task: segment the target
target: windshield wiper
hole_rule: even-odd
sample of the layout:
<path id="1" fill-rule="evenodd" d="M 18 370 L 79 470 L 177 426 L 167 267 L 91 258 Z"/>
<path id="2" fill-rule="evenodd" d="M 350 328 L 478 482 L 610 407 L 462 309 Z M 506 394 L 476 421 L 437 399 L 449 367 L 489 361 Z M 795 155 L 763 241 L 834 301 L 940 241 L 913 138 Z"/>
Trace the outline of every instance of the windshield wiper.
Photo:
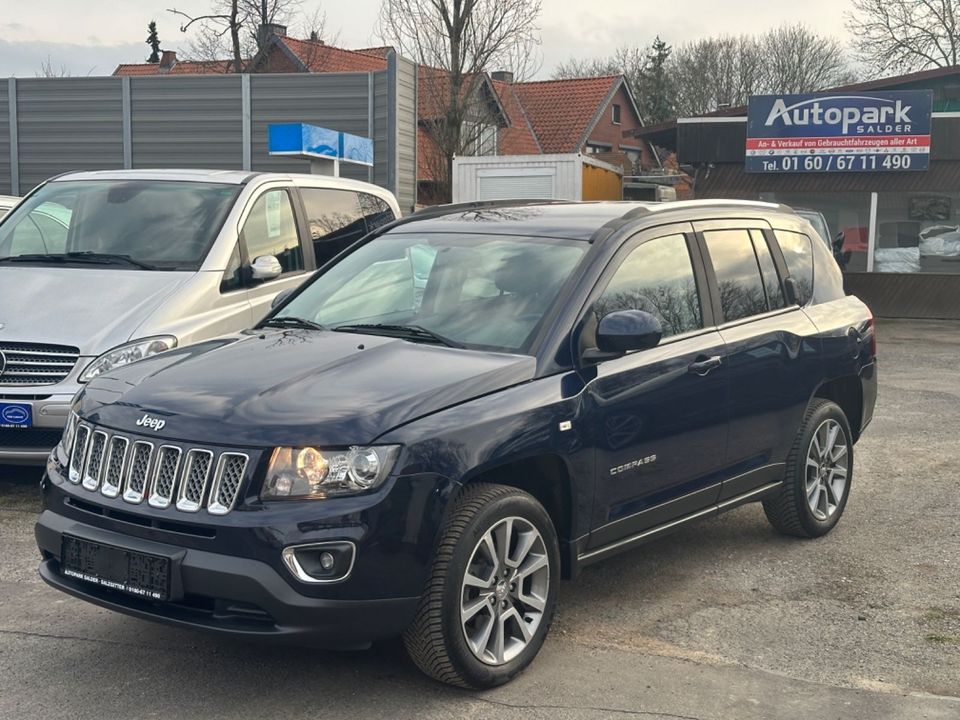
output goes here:
<path id="1" fill-rule="evenodd" d="M 463 348 L 463 345 L 430 330 L 417 325 L 366 324 L 355 324 L 353 325 L 341 325 L 331 329 L 335 331 L 364 333 L 368 334 L 381 335 L 414 341 L 429 342 L 453 348 Z"/>
<path id="2" fill-rule="evenodd" d="M 81 251 L 64 253 L 64 257 L 69 260 L 88 260 L 92 262 L 101 262 L 105 264 L 116 264 L 120 263 L 129 265 L 148 270 L 155 270 L 159 268 L 155 265 L 137 260 L 126 254 L 101 253 L 90 251 Z"/>
<path id="3" fill-rule="evenodd" d="M 304 319 L 292 316 L 277 316 L 265 320 L 257 327 L 287 327 L 317 330 L 326 330 L 327 328 L 320 324 Z"/>
<path id="4" fill-rule="evenodd" d="M 96 253 L 89 251 L 75 252 L 52 254 L 33 253 L 0 258 L 0 263 L 6 262 L 11 263 L 19 262 L 28 263 L 52 263 L 56 264 L 79 263 L 104 265 L 115 264 L 124 264 L 148 270 L 158 270 L 157 266 L 136 260 L 127 255 Z"/>

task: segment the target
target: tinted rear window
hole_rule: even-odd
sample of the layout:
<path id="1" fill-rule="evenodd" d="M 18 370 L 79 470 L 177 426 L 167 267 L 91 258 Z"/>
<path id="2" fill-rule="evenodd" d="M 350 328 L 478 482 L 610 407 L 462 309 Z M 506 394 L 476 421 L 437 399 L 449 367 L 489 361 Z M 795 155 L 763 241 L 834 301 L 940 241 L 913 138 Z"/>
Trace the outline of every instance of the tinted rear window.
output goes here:
<path id="1" fill-rule="evenodd" d="M 797 300 L 800 305 L 805 305 L 809 303 L 813 294 L 814 269 L 811 242 L 806 235 L 790 231 L 776 230 L 775 235 L 779 244 L 790 276 L 794 281 L 797 292 Z"/>

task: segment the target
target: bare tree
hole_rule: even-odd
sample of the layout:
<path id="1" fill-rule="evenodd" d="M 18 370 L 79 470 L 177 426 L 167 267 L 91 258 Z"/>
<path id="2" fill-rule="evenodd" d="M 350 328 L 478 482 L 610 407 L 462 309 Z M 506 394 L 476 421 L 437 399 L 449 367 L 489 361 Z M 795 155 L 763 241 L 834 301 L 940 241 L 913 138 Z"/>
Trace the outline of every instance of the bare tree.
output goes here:
<path id="1" fill-rule="evenodd" d="M 186 33 L 194 24 L 199 24 L 200 28 L 202 49 L 213 51 L 223 38 L 228 36 L 231 50 L 233 71 L 238 73 L 243 71 L 243 56 L 241 44 L 241 29 L 243 17 L 240 11 L 239 0 L 224 0 L 226 2 L 218 3 L 210 14 L 194 16 L 173 7 L 167 11 L 182 18 L 181 31 Z M 199 59 L 220 59 L 215 57 L 196 58 Z"/>
<path id="2" fill-rule="evenodd" d="M 382 41 L 395 47 L 400 53 L 424 66 L 419 92 L 424 95 L 435 117 L 422 118 L 423 126 L 434 147 L 424 151 L 435 167 L 434 177 L 440 200 L 449 198 L 453 157 L 459 154 L 468 154 L 484 142 L 488 119 L 483 114 L 480 94 L 488 71 L 517 66 L 519 60 L 535 52 L 539 42 L 537 22 L 541 9 L 541 0 L 383 0 L 378 23 L 378 33 Z"/>
<path id="3" fill-rule="evenodd" d="M 49 54 L 46 60 L 42 61 L 40 70 L 36 72 L 36 77 L 51 78 L 71 77 L 73 75 L 66 66 L 61 63 L 59 67 L 55 67 Z"/>
<path id="4" fill-rule="evenodd" d="M 835 39 L 820 35 L 800 24 L 783 26 L 769 31 L 759 39 L 759 51 L 763 60 L 762 65 L 769 74 L 765 84 L 769 90 L 784 93 L 801 93 L 842 84 L 849 80 L 852 73 L 843 46 Z"/>
<path id="5" fill-rule="evenodd" d="M 853 36 L 859 59 L 880 74 L 887 74 L 956 65 L 960 55 L 960 0 L 852 0 L 853 10 L 847 14 L 847 27 Z"/>
<path id="6" fill-rule="evenodd" d="M 196 33 L 187 47 L 187 55 L 194 60 L 220 60 L 227 56 L 233 57 L 234 72 L 244 72 L 244 59 L 252 58 L 270 37 L 262 31 L 262 26 L 274 24 L 285 25 L 293 20 L 301 6 L 303 0 L 213 0 L 210 13 L 194 16 L 174 8 L 168 11 L 182 18 L 181 31 L 187 32 L 193 29 Z M 307 22 L 312 24 L 319 16 L 325 26 L 325 16 L 319 10 Z"/>
<path id="7" fill-rule="evenodd" d="M 607 59 L 571 60 L 559 66 L 555 72 L 555 77 L 572 77 L 616 73 L 624 74 L 640 106 L 653 118 L 664 118 L 670 110 L 678 115 L 694 115 L 712 112 L 725 107 L 745 105 L 750 95 L 777 92 L 802 93 L 853 82 L 855 74 L 848 62 L 843 47 L 834 39 L 819 35 L 801 25 L 785 25 L 761 35 L 722 36 L 693 40 L 672 49 L 658 38 L 646 54 L 638 48 L 622 47 Z"/>

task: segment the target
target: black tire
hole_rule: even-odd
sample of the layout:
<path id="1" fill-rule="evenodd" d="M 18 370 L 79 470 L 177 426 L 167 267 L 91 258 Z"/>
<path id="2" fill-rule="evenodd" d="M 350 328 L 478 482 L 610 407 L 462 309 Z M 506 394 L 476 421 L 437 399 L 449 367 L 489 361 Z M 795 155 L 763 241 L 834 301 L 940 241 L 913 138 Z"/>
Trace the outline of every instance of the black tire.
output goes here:
<path id="1" fill-rule="evenodd" d="M 763 501 L 763 508 L 770 523 L 779 532 L 786 535 L 808 538 L 820 537 L 832 530 L 842 515 L 849 497 L 853 476 L 853 440 L 848 420 L 840 407 L 829 400 L 815 398 L 808 407 L 788 457 L 784 483 L 779 493 Z M 846 486 L 835 510 L 829 517 L 822 519 L 815 516 L 807 500 L 806 488 L 807 476 L 807 458 L 815 432 L 826 422 L 833 420 L 838 424 L 843 434 L 846 447 L 847 477 Z"/>
<path id="2" fill-rule="evenodd" d="M 539 652 L 553 619 L 560 573 L 559 551 L 556 533 L 550 517 L 541 504 L 529 494 L 512 487 L 483 483 L 465 485 L 456 499 L 435 555 L 431 572 L 415 620 L 402 636 L 409 656 L 424 673 L 441 682 L 465 688 L 486 689 L 506 683 L 527 667 Z M 548 561 L 548 581 L 545 605 L 539 624 L 524 648 L 517 656 L 500 666 L 483 663 L 469 647 L 461 621 L 464 576 L 474 552 L 484 535 L 506 518 L 519 517 L 535 527 L 543 541 Z"/>

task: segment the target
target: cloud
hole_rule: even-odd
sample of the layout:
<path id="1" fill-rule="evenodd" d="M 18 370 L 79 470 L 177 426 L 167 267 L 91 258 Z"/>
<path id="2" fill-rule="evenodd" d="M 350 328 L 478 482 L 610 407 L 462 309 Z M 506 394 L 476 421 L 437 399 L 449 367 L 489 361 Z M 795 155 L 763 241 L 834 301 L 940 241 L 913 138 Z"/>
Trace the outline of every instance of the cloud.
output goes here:
<path id="1" fill-rule="evenodd" d="M 54 68 L 64 67 L 71 75 L 79 76 L 94 75 L 110 75 L 119 63 L 142 61 L 147 53 L 146 46 L 141 43 L 129 43 L 113 45 L 88 45 L 35 41 L 12 42 L 0 39 L 0 77 L 35 77 L 40 70 L 43 63 L 50 62 Z"/>

